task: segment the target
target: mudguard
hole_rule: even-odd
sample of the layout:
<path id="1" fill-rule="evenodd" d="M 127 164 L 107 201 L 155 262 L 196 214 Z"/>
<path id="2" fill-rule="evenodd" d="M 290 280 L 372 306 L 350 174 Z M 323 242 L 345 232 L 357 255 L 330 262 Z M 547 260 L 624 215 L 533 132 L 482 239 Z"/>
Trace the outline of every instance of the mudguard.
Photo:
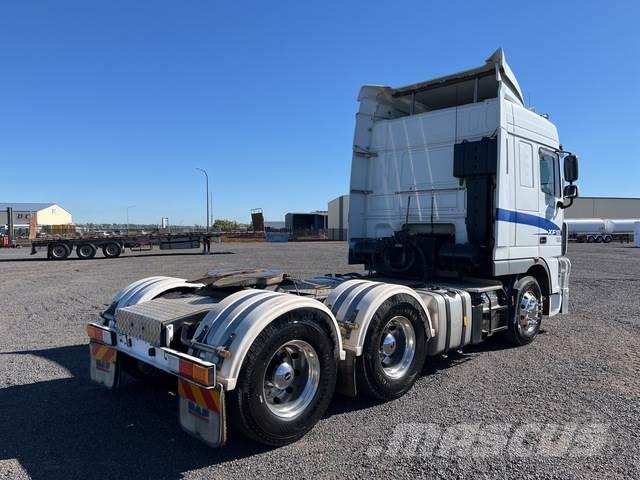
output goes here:
<path id="1" fill-rule="evenodd" d="M 247 289 L 235 293 L 227 297 L 213 307 L 200 323 L 194 335 L 194 344 L 189 353 L 203 359 L 216 363 L 218 380 L 227 391 L 235 388 L 241 367 L 246 354 L 256 338 L 266 326 L 283 315 L 298 310 L 311 310 L 317 313 L 331 329 L 332 336 L 340 359 L 344 359 L 344 351 L 337 321 L 331 312 L 324 304 L 317 300 L 286 293 L 252 289 Z"/>
<path id="2" fill-rule="evenodd" d="M 341 284 L 332 291 L 325 301 L 326 306 L 331 310 L 342 329 L 344 348 L 358 356 L 362 354 L 366 333 L 373 316 L 380 306 L 390 298 L 399 295 L 405 295 L 411 297 L 420 309 L 420 314 L 425 325 L 426 338 L 431 338 L 435 333 L 428 310 L 422 298 L 412 289 L 407 286 L 359 279 L 347 281 Z"/>
<path id="3" fill-rule="evenodd" d="M 159 295 L 170 290 L 185 288 L 197 289 L 205 285 L 198 283 L 190 283 L 185 279 L 163 276 L 146 277 L 129 285 L 117 293 L 114 297 L 112 306 L 115 303 L 115 309 L 138 304 L 154 299 Z"/>

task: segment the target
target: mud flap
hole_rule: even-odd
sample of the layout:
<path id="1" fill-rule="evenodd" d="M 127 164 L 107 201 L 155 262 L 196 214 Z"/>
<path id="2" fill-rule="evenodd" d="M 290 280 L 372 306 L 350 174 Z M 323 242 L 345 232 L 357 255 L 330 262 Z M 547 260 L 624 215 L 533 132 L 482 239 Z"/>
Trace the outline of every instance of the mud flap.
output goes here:
<path id="1" fill-rule="evenodd" d="M 221 384 L 211 387 L 205 387 L 192 382 L 179 376 L 178 383 L 180 425 L 186 432 L 198 438 L 212 448 L 223 446 L 226 442 L 226 423 L 224 397 L 224 391 Z"/>
<path id="2" fill-rule="evenodd" d="M 356 364 L 357 359 L 354 352 L 346 350 L 345 361 L 338 362 L 338 379 L 336 385 L 336 391 L 341 394 L 350 397 L 357 397 Z"/>
<path id="3" fill-rule="evenodd" d="M 120 363 L 118 360 L 118 351 L 114 348 L 104 345 L 100 343 L 91 341 L 89 345 L 90 349 L 90 374 L 91 380 L 112 390 L 116 389 L 119 383 L 120 377 Z"/>

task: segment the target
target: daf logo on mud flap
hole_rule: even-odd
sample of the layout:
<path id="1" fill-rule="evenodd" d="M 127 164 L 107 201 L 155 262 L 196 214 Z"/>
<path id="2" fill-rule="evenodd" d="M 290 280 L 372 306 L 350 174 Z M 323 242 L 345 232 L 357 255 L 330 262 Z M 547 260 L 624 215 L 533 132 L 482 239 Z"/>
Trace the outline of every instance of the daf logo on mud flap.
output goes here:
<path id="1" fill-rule="evenodd" d="M 107 372 L 111 372 L 110 371 L 111 364 L 107 362 L 100 360 L 96 359 L 95 361 L 96 363 L 96 367 L 99 371 L 100 370 Z"/>
<path id="2" fill-rule="evenodd" d="M 210 414 L 209 410 L 206 409 L 193 402 L 189 401 L 188 404 L 188 412 L 193 415 L 197 417 L 208 421 Z"/>

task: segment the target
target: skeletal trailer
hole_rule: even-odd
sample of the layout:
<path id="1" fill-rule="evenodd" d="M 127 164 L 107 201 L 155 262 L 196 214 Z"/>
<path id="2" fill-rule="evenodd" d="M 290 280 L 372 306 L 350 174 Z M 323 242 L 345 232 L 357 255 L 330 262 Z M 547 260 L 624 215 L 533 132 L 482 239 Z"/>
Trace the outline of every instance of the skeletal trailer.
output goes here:
<path id="1" fill-rule="evenodd" d="M 59 238 L 35 240 L 32 244 L 31 255 L 37 254 L 39 248 L 45 248 L 47 253 L 47 259 L 56 260 L 64 260 L 73 255 L 74 249 L 76 256 L 80 259 L 86 260 L 94 258 L 100 250 L 105 258 L 114 258 L 119 256 L 128 248 L 132 250 L 149 250 L 158 245 L 161 250 L 172 249 L 179 249 L 198 248 L 207 236 L 207 233 L 188 233 L 186 234 L 173 234 L 97 237 Z"/>

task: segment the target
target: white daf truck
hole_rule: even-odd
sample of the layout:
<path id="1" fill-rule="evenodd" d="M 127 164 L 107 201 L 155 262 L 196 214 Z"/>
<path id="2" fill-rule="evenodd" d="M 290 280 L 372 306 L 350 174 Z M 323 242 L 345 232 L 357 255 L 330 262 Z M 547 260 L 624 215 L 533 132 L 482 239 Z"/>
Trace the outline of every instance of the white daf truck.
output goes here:
<path id="1" fill-rule="evenodd" d="M 561 147 L 556 128 L 547 117 L 526 108 L 520 86 L 499 49 L 479 68 L 400 88 L 367 85 L 360 90 L 353 149 L 349 227 L 349 262 L 365 265 L 368 275 L 331 275 L 302 280 L 271 270 L 215 272 L 189 280 L 165 277 L 145 278 L 119 291 L 99 322 L 89 324 L 92 380 L 116 389 L 122 370 L 138 376 L 160 371 L 177 376 L 180 426 L 213 447 L 225 444 L 228 426 L 266 445 L 283 445 L 301 438 L 323 415 L 336 389 L 350 397 L 360 393 L 382 400 L 395 400 L 410 389 L 422 371 L 426 358 L 465 348 L 499 333 L 518 346 L 532 342 L 544 317 L 568 312 L 570 262 L 564 255 L 566 243 L 562 212 L 577 195 L 578 158 Z"/>

